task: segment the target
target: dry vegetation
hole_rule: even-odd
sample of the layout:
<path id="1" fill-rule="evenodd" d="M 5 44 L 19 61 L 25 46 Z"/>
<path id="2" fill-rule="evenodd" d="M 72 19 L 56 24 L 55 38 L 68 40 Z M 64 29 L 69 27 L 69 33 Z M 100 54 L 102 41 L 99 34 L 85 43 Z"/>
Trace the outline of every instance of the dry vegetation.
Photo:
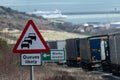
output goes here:
<path id="1" fill-rule="evenodd" d="M 43 63 L 42 66 L 36 66 L 34 67 L 34 71 L 35 75 L 34 76 L 35 80 L 110 80 L 108 79 L 104 79 L 101 75 L 89 72 L 90 71 L 85 71 L 80 68 L 74 68 L 65 66 L 67 65 L 61 66 L 63 65 L 58 65 L 55 63 Z M 14 54 L 12 53 L 12 49 L 13 45 L 7 45 L 5 41 L 1 39 L 0 42 L 0 46 L 1 44 L 0 49 L 0 80 L 30 80 L 30 66 L 21 66 L 20 63 L 20 55 L 18 54 Z"/>
<path id="2" fill-rule="evenodd" d="M 37 76 L 35 76 L 36 80 L 41 80 L 39 79 L 44 80 L 103 80 L 101 76 L 97 75 L 89 74 L 91 73 L 83 71 L 81 68 L 70 68 L 63 66 L 57 66 L 59 65 L 49 63 L 49 64 L 41 66 L 41 69 L 40 69 L 37 67 L 35 71 L 37 72 L 34 74 L 39 74 L 39 76 L 35 75 Z M 44 72 L 42 69 L 42 68 L 45 70 Z M 40 76 L 41 74 L 41 78 Z"/>
<path id="3" fill-rule="evenodd" d="M 44 64 L 41 66 L 34 67 L 34 79 L 37 80 L 106 80 L 104 79 L 99 75 L 95 74 L 92 74 L 88 72 L 86 72 L 79 68 L 71 68 L 60 66 L 57 65 L 53 63 L 48 63 L 50 64 Z M 6 71 L 5 69 L 6 72 L 1 73 L 0 78 L 0 80 L 30 80 L 30 67 L 22 67 L 18 65 L 14 65 L 11 69 L 6 67 Z"/>

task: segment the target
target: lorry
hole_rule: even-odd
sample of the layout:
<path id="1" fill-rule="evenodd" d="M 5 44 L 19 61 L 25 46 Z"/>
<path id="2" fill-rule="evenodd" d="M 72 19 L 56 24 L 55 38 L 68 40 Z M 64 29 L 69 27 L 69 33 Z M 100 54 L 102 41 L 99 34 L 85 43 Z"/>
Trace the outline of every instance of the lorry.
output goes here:
<path id="1" fill-rule="evenodd" d="M 92 36 L 90 37 L 80 39 L 80 46 L 81 60 L 81 64 L 82 68 L 90 70 L 95 70 L 102 69 L 102 68 L 102 62 L 104 62 L 103 64 L 105 65 L 105 66 L 108 64 L 105 64 L 104 63 L 105 63 L 106 60 L 106 55 L 107 57 L 105 50 L 106 52 L 105 44 L 103 44 L 103 39 L 105 43 L 108 39 L 108 36 Z"/>
<path id="2" fill-rule="evenodd" d="M 114 34 L 110 34 L 109 37 L 110 53 L 111 66 L 111 70 L 114 75 L 120 75 L 120 33 L 112 33 Z"/>
<path id="3" fill-rule="evenodd" d="M 80 39 L 78 38 L 73 38 L 69 39 L 66 39 L 65 41 L 66 55 L 66 62 L 67 66 L 80 66 L 80 59 L 81 61 L 80 54 Z"/>

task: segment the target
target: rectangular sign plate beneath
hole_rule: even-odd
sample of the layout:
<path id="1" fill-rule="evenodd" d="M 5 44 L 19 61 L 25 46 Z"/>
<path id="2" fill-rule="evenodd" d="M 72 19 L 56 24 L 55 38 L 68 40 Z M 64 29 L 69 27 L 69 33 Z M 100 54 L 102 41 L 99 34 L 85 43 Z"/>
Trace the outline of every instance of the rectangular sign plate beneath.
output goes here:
<path id="1" fill-rule="evenodd" d="M 27 65 L 31 65 L 32 66 L 37 65 L 41 65 L 42 61 L 41 60 L 41 54 L 21 54 L 21 64 L 22 66 Z"/>

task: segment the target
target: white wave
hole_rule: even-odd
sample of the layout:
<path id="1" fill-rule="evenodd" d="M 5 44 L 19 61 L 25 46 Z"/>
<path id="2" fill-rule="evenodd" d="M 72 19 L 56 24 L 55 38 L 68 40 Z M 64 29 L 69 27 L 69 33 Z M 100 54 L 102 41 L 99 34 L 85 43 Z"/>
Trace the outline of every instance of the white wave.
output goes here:
<path id="1" fill-rule="evenodd" d="M 66 18 L 67 16 L 62 14 L 61 11 L 56 9 L 55 11 L 39 11 L 39 10 L 32 12 L 28 12 L 28 14 L 34 14 L 38 16 L 41 16 L 45 18 Z"/>

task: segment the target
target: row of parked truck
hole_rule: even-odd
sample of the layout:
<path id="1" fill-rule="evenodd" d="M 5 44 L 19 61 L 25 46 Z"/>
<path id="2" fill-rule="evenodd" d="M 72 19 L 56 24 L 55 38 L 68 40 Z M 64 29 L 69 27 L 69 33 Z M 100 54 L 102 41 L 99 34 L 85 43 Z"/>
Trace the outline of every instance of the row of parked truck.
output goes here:
<path id="1" fill-rule="evenodd" d="M 77 38 L 67 39 L 60 44 L 62 44 L 62 48 L 65 49 L 66 53 L 66 64 L 69 66 L 78 66 L 83 68 L 84 69 L 93 70 L 97 70 L 102 69 L 103 71 L 107 71 L 111 72 L 115 75 L 120 75 L 120 33 L 115 33 L 107 35 L 91 36 L 83 38 Z M 58 44 L 56 47 L 60 47 Z M 55 45 L 51 45 L 54 46 L 55 48 Z M 59 42 L 58 40 L 57 42 Z"/>

